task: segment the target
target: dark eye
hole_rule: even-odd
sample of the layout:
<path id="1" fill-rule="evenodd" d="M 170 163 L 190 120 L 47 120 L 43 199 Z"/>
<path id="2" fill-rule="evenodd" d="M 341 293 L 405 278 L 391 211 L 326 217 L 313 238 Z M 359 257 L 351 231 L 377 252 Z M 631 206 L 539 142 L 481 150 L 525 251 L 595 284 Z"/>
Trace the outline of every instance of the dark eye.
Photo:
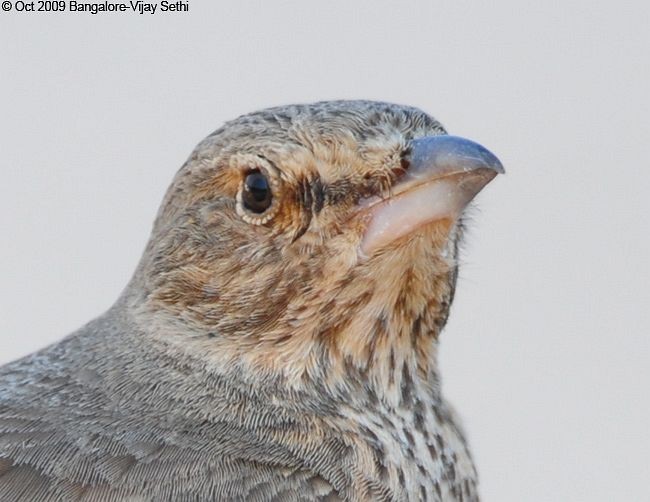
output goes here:
<path id="1" fill-rule="evenodd" d="M 244 183 L 242 198 L 243 205 L 249 210 L 255 213 L 262 213 L 271 206 L 272 198 L 271 188 L 267 179 L 261 172 L 256 170 L 247 174 Z"/>

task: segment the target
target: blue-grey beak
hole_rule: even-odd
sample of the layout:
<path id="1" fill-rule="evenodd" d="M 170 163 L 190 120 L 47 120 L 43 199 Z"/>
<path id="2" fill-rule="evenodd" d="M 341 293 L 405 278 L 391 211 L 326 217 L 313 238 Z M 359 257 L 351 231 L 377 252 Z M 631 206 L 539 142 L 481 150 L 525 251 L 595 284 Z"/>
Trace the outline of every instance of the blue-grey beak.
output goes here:
<path id="1" fill-rule="evenodd" d="M 461 137 L 445 135 L 418 138 L 410 142 L 408 159 L 410 164 L 406 175 L 413 180 L 422 177 L 429 178 L 436 175 L 457 174 L 466 173 L 479 170 L 485 170 L 492 173 L 492 177 L 505 171 L 501 163 L 497 157 L 483 146 L 470 140 Z"/>

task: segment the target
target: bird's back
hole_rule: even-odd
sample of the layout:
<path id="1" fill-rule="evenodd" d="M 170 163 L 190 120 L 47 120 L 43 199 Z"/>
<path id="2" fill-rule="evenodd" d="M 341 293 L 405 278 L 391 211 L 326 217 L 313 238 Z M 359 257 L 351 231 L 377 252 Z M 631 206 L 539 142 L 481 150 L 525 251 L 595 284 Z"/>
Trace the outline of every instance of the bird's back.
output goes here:
<path id="1" fill-rule="evenodd" d="M 339 463 L 345 455 L 345 447 L 338 439 L 322 437 L 317 449 L 328 452 L 318 459 L 305 453 L 314 437 L 307 422 L 299 423 L 302 417 L 292 417 L 280 406 L 271 407 L 262 398 L 217 378 L 211 378 L 199 367 L 182 360 L 160 360 L 161 353 L 152 354 L 143 343 L 137 344 L 132 333 L 124 333 L 126 325 L 111 315 L 93 322 L 60 343 L 0 369 L 0 501 L 133 500 L 303 500 L 336 499 L 334 488 L 321 475 L 343 480 L 345 476 Z M 312 460 L 319 462 L 318 469 L 309 469 Z"/>

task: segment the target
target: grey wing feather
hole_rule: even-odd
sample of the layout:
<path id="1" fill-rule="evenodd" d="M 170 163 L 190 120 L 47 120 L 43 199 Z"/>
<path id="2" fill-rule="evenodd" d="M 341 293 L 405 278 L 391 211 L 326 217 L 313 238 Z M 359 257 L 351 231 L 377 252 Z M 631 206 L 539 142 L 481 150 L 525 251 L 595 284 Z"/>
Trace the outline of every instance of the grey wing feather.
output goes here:
<path id="1" fill-rule="evenodd" d="M 241 411 L 241 396 L 222 382 L 210 382 L 207 386 L 220 396 L 204 395 L 206 385 L 185 368 L 183 378 L 171 377 L 164 364 L 152 365 L 146 361 L 150 355 L 143 348 L 125 347 L 126 339 L 116 340 L 110 329 L 102 329 L 101 323 L 41 352 L 0 368 L 0 501 L 22 502 L 99 501 L 199 501 L 218 500 L 273 501 L 340 500 L 336 486 L 345 475 L 333 454 L 331 464 L 323 463 L 324 474 L 309 466 L 309 455 L 301 455 L 302 432 L 293 428 L 291 416 L 262 410 L 252 423 Z M 342 448 L 334 441 L 320 445 L 334 453 Z M 198 379 L 192 389 L 192 378 Z"/>

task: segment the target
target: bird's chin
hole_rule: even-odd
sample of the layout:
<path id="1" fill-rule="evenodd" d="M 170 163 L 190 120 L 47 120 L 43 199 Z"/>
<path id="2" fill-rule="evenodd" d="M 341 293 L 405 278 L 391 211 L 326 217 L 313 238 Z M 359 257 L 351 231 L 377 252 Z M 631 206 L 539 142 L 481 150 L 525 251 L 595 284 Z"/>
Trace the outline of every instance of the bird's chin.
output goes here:
<path id="1" fill-rule="evenodd" d="M 437 178 L 420 182 L 407 181 L 396 185 L 392 196 L 384 200 L 377 198 L 365 201 L 360 207 L 360 216 L 365 220 L 365 228 L 359 250 L 360 256 L 370 257 L 378 250 L 406 240 L 412 235 L 432 231 L 446 234 L 453 226 L 469 203 L 484 186 L 497 175 L 495 171 L 486 169 L 479 169 L 468 172 L 450 173 Z"/>

